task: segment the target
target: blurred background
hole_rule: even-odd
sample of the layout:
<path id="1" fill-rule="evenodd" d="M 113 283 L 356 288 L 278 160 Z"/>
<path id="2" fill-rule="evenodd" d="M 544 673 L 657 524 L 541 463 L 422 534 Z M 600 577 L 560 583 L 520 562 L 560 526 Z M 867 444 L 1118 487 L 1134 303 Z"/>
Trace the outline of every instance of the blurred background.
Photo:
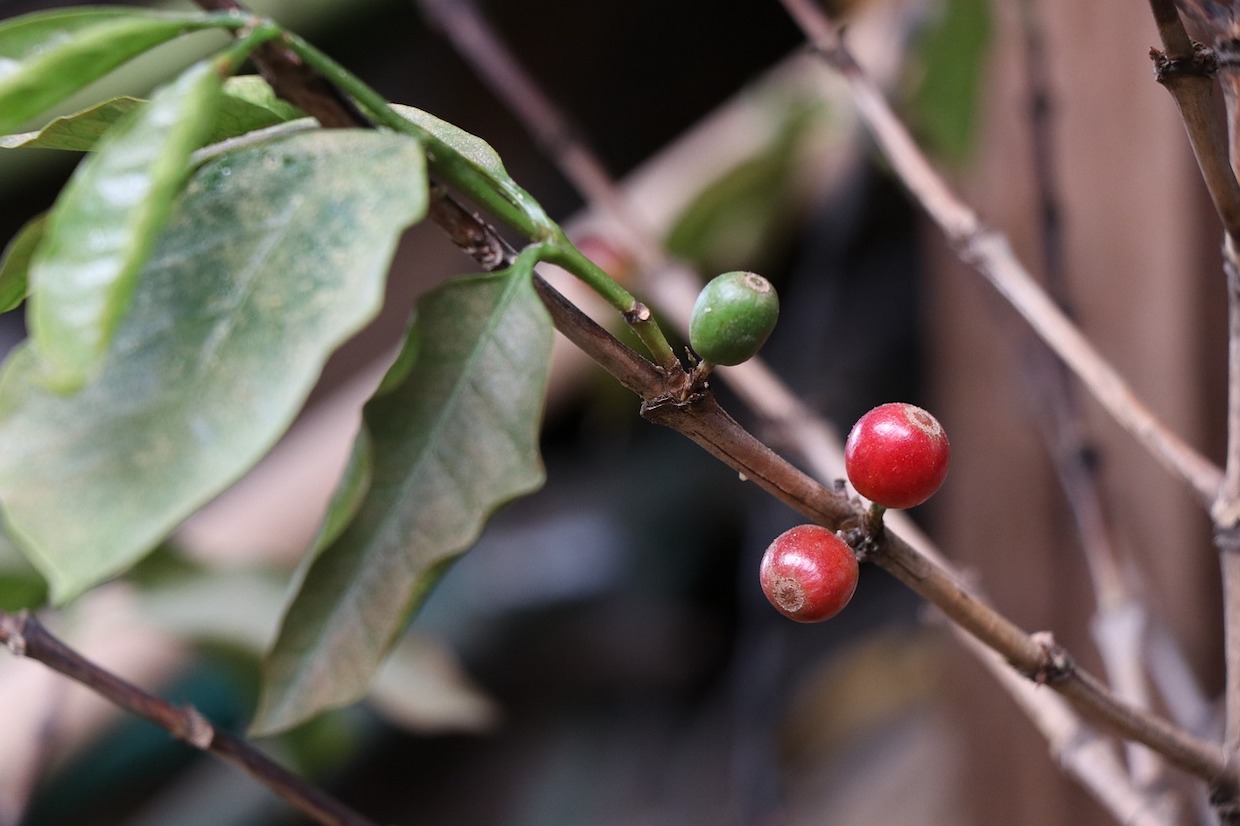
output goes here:
<path id="1" fill-rule="evenodd" d="M 406 824 L 1085 824 L 1113 822 L 1057 768 L 1045 742 L 1013 702 L 907 589 L 867 565 L 852 605 L 829 623 L 801 627 L 775 614 L 758 589 L 757 562 L 772 537 L 801 521 L 681 437 L 640 420 L 635 399 L 599 370 L 565 354 L 558 359 L 544 423 L 545 489 L 502 510 L 477 546 L 450 569 L 365 701 L 263 745 L 378 822 Z M 1096 674 L 1103 671 L 1090 630 L 1096 606 L 1074 519 L 1043 438 L 1042 358 L 1012 311 L 946 247 L 875 154 L 830 73 L 805 55 L 801 37 L 776 0 L 705 3 L 497 0 L 476 4 L 535 78 L 568 114 L 673 253 L 708 276 L 730 269 L 759 270 L 779 286 L 785 312 L 762 357 L 809 405 L 843 433 L 869 406 L 896 399 L 922 404 L 941 418 L 953 441 L 953 469 L 944 490 L 912 516 L 1003 612 L 1029 630 L 1048 629 Z M 1225 306 L 1218 233 L 1170 97 L 1152 80 L 1147 51 L 1157 36 L 1143 4 L 1018 0 L 841 0 L 850 46 L 896 102 L 941 169 L 1036 272 L 1050 271 L 1086 332 L 1161 418 L 1210 456 L 1221 456 L 1225 390 Z M 398 342 L 417 294 L 474 265 L 429 226 L 414 228 L 396 257 L 385 314 L 333 358 L 300 423 L 265 463 L 123 581 L 99 589 L 47 621 L 75 645 L 121 674 L 242 732 L 255 706 L 258 658 L 275 631 L 291 572 L 318 520 L 357 424 L 357 410 Z M 0 657 L 0 770 L 0 824 L 296 824 L 304 822 L 249 778 L 105 708 L 32 663 Z M 1209 735 L 1221 680 L 1217 569 L 1206 519 L 1182 490 L 1090 401 L 1078 398 L 1107 524 L 1143 616 L 1161 711 Z M 609 230 L 412 1 L 256 2 L 251 5 L 311 39 L 393 100 L 419 106 L 488 140 L 520 183 L 640 295 L 646 289 Z M 48 206 L 76 159 L 57 152 L 0 152 L 0 241 Z M 190 40 L 138 62 L 90 97 L 144 90 L 198 53 Z M 38 602 L 38 586 L 11 548 L 0 550 L 0 608 Z M 736 418 L 775 440 L 780 434 L 745 409 L 722 378 L 713 385 Z M 0 318 L 5 346 L 22 338 L 20 311 Z M 0 18 L 67 4 L 6 1 Z M 1051 185 L 1052 243 L 1047 245 L 1039 175 Z M 1182 777 L 1154 775 L 1151 788 L 1183 790 Z M 1043 123 L 1050 155 L 1039 163 L 1034 124 Z M 1200 800 L 1184 796 L 1184 822 L 1197 822 Z"/>

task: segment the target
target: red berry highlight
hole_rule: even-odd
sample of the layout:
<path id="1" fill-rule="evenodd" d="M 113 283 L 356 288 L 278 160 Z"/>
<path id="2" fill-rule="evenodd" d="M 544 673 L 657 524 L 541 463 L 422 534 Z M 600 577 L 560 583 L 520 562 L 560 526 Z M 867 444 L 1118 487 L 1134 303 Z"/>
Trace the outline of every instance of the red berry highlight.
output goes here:
<path id="1" fill-rule="evenodd" d="M 760 582 L 765 595 L 776 610 L 795 621 L 808 623 L 825 620 L 839 613 L 850 600 L 855 590 L 859 574 L 859 566 L 852 549 L 829 529 L 818 525 L 808 524 L 792 528 L 776 538 L 764 553 L 760 568 Z"/>
<path id="2" fill-rule="evenodd" d="M 851 430 L 845 445 L 845 462 L 848 478 L 858 493 L 877 504 L 898 509 L 911 508 L 925 501 L 937 491 L 947 475 L 950 458 L 950 446 L 945 430 L 931 414 L 919 407 L 904 403 L 888 403 L 873 409 L 860 418 Z"/>

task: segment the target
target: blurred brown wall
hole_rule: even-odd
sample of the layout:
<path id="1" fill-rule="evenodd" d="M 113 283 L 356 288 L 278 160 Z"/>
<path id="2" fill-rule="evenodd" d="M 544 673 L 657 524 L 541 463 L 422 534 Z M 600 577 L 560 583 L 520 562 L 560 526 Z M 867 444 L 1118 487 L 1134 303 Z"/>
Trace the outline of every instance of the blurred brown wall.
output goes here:
<path id="1" fill-rule="evenodd" d="M 1216 252 L 1220 238 L 1172 99 L 1153 79 L 1148 49 L 1158 38 L 1145 3 L 1083 3 L 1049 0 L 1038 4 L 1049 62 L 1056 181 L 1063 218 L 1066 273 L 1079 323 L 1157 415 L 1212 458 L 1218 457 L 1226 345 L 1223 279 Z M 1071 518 L 1029 411 L 1039 396 L 1020 377 L 1022 323 L 971 270 L 959 264 L 934 231 L 926 235 L 936 261 L 926 307 L 938 408 L 953 435 L 954 467 L 937 512 L 938 535 L 961 565 L 976 572 L 993 602 L 1029 630 L 1051 630 L 1091 671 L 1101 672 L 1087 626 L 1094 604 Z M 1217 568 L 1206 519 L 1187 494 L 1089 399 L 1086 416 L 1101 459 L 1101 482 L 1115 542 L 1137 574 L 1142 592 L 1184 647 L 1211 694 L 1218 690 L 1220 661 Z M 1044 743 L 1007 698 L 961 655 L 952 696 L 971 742 L 966 798 L 975 802 L 972 822 L 979 824 L 1080 824 L 1113 822 L 1056 769 Z M 989 224 L 1007 233 L 1022 260 L 1040 269 L 1024 54 L 1017 3 L 993 3 L 995 26 L 975 161 L 958 186 Z"/>

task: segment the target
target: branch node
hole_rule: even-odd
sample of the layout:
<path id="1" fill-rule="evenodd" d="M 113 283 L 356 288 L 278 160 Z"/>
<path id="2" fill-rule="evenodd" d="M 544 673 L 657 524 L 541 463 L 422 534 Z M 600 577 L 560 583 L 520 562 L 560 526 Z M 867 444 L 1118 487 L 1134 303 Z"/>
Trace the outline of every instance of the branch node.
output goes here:
<path id="1" fill-rule="evenodd" d="M 1193 41 L 1193 56 L 1185 58 L 1170 58 L 1162 51 L 1151 47 L 1149 55 L 1154 64 L 1155 81 L 1165 86 L 1176 79 L 1184 77 L 1195 77 L 1212 78 L 1219 70 L 1219 59 L 1214 50 L 1203 44 Z"/>
<path id="2" fill-rule="evenodd" d="M 866 562 L 871 555 L 877 552 L 886 538 L 885 524 L 883 520 L 884 508 L 873 503 L 861 518 L 859 524 L 846 526 L 839 532 L 840 537 L 853 549 L 859 562 Z"/>
<path id="3" fill-rule="evenodd" d="M 1209 803 L 1216 813 L 1219 823 L 1228 826 L 1240 823 L 1240 800 L 1237 796 L 1237 790 L 1234 782 L 1228 780 L 1214 783 L 1210 785 Z"/>
<path id="4" fill-rule="evenodd" d="M 639 301 L 635 301 L 632 307 L 623 314 L 624 319 L 629 325 L 648 322 L 652 316 L 651 311 L 648 306 Z"/>
<path id="5" fill-rule="evenodd" d="M 25 657 L 27 652 L 27 642 L 24 630 L 29 616 L 28 612 L 22 611 L 15 615 L 10 615 L 6 613 L 0 613 L 0 637 L 4 642 L 6 647 L 14 657 Z"/>
<path id="6" fill-rule="evenodd" d="M 453 243 L 488 272 L 499 270 L 509 263 L 508 253 L 498 235 L 480 216 L 469 211 L 450 197 L 448 190 L 442 184 L 436 183 L 430 187 L 431 210 L 433 219 L 446 232 Z"/>
<path id="7" fill-rule="evenodd" d="M 1216 40 L 1214 45 L 1215 59 L 1220 70 L 1234 70 L 1240 67 L 1240 39 L 1229 38 Z"/>
<path id="8" fill-rule="evenodd" d="M 659 369 L 664 379 L 664 392 L 642 400 L 639 413 L 643 418 L 658 423 L 663 423 L 659 412 L 668 407 L 683 410 L 689 409 L 699 404 L 711 394 L 706 384 L 694 385 L 686 381 L 675 383 L 668 381 L 665 372 Z M 684 376 L 691 375 L 685 372 Z"/>
<path id="9" fill-rule="evenodd" d="M 184 725 L 175 735 L 180 739 L 200 750 L 205 751 L 209 750 L 215 738 L 215 728 L 196 708 L 189 706 L 182 709 L 184 716 Z"/>
<path id="10" fill-rule="evenodd" d="M 853 539 L 856 543 L 848 542 L 854 550 L 858 562 L 867 562 L 874 553 L 878 551 L 883 537 L 883 528 L 880 524 L 876 534 L 860 529 L 853 529 L 847 532 L 846 540 Z M 859 541 L 856 534 L 860 534 Z"/>
<path id="11" fill-rule="evenodd" d="M 1211 509 L 1211 514 L 1216 526 L 1214 537 L 1215 546 L 1220 552 L 1233 553 L 1240 552 L 1240 503 L 1233 501 L 1224 501 L 1221 497 Z"/>
<path id="12" fill-rule="evenodd" d="M 1037 664 L 1031 669 L 1018 669 L 1027 678 L 1040 685 L 1052 685 L 1066 680 L 1071 677 L 1075 669 L 1073 661 L 1065 649 L 1056 642 L 1052 633 L 1048 631 L 1041 631 L 1030 634 L 1030 638 L 1041 650 Z"/>

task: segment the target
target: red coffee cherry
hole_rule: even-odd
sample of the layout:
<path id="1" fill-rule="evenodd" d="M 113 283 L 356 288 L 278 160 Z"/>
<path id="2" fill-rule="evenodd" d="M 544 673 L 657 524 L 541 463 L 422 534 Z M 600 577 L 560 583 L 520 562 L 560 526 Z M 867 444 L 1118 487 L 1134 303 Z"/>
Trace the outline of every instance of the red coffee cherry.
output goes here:
<path id="1" fill-rule="evenodd" d="M 873 409 L 860 418 L 851 430 L 845 445 L 845 462 L 848 478 L 858 493 L 880 506 L 900 509 L 913 507 L 925 501 L 937 491 L 947 475 L 950 457 L 950 445 L 944 429 L 931 414 L 919 407 L 904 403 L 887 403 Z"/>
<path id="2" fill-rule="evenodd" d="M 834 616 L 849 602 L 855 590 L 859 574 L 858 562 L 851 548 L 827 528 L 812 523 L 792 528 L 776 538 L 764 553 L 760 568 L 760 582 L 766 597 L 779 612 L 798 622 L 818 622 Z"/>

